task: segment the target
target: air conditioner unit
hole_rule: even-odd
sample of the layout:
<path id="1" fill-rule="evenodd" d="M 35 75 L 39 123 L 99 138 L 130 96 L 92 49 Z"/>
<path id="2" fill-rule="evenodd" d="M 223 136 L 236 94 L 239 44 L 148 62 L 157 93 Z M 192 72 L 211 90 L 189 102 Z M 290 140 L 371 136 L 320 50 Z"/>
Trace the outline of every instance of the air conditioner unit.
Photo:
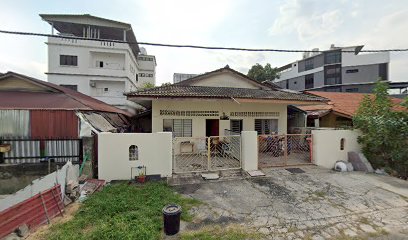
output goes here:
<path id="1" fill-rule="evenodd" d="M 96 87 L 96 83 L 94 81 L 90 81 L 90 84 L 89 82 L 90 87 Z"/>

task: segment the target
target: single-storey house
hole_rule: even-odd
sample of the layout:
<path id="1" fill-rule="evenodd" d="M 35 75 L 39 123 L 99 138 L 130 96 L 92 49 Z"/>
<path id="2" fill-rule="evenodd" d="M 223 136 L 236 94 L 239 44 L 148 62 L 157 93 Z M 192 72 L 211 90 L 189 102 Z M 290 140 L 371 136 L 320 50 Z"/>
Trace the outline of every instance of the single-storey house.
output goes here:
<path id="1" fill-rule="evenodd" d="M 319 127 L 336 128 L 349 126 L 353 126 L 352 120 L 353 116 L 359 108 L 361 102 L 366 94 L 362 93 L 331 92 L 306 91 L 305 93 L 319 97 L 327 98 L 329 101 L 325 103 L 316 105 L 308 105 L 298 106 L 298 108 L 306 112 L 307 112 L 307 127 Z M 404 109 L 401 105 L 398 105 L 404 101 L 401 99 L 390 97 L 391 100 L 394 105 L 394 110 L 399 111 Z M 367 94 L 370 96 L 375 96 L 372 94 Z"/>
<path id="2" fill-rule="evenodd" d="M 317 104 L 323 103 L 327 100 L 321 97 L 278 88 L 258 82 L 237 71 L 232 69 L 228 66 L 191 78 L 172 85 L 159 87 L 126 93 L 128 99 L 142 105 L 151 110 L 151 125 L 144 128 L 150 128 L 153 133 L 157 132 L 170 131 L 177 137 L 189 137 L 222 136 L 235 132 L 246 131 L 256 131 L 260 134 L 271 134 L 275 133 L 286 134 L 288 127 L 288 106 L 292 105 Z"/>
<path id="3" fill-rule="evenodd" d="M 73 90 L 27 76 L 13 72 L 8 72 L 0 75 L 0 139 L 4 138 L 45 139 L 76 139 L 82 136 L 90 136 L 92 132 L 96 133 L 109 131 L 114 132 L 120 132 L 126 130 L 130 125 L 128 119 L 130 115 L 129 113 L 88 96 Z"/>

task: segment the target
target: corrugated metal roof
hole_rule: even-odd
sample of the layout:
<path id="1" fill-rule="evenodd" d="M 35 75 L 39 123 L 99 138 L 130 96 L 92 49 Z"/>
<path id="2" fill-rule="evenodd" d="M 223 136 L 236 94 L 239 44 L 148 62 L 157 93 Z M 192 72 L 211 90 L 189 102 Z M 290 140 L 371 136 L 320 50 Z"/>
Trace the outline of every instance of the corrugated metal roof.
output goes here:
<path id="1" fill-rule="evenodd" d="M 99 132 L 112 132 L 116 131 L 116 127 L 112 126 L 110 122 L 103 117 L 103 116 L 96 113 L 77 113 L 78 116 L 89 124 L 96 130 Z"/>
<path id="2" fill-rule="evenodd" d="M 128 116 L 132 115 L 130 113 L 110 105 L 86 95 L 76 91 L 30 77 L 20 74 L 12 72 L 8 72 L 0 76 L 0 80 L 13 77 L 32 82 L 38 85 L 41 85 L 47 88 L 51 88 L 56 90 L 56 92 L 44 92 L 2 91 L 0 95 L 0 109 L 24 109 L 61 110 L 70 110 L 93 111 L 109 112 L 122 114 Z"/>

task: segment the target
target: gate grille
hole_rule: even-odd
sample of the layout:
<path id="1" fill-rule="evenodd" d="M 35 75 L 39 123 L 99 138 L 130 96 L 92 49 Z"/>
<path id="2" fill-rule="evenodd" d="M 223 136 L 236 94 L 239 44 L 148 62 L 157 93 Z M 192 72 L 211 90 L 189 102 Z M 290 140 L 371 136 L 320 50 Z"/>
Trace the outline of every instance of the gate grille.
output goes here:
<path id="1" fill-rule="evenodd" d="M 259 167 L 286 166 L 295 165 L 308 164 L 312 163 L 311 149 L 312 143 L 312 134 L 288 134 L 286 135 L 258 135 L 258 157 Z"/>
<path id="2" fill-rule="evenodd" d="M 222 170 L 237 169 L 241 168 L 241 138 L 239 134 L 238 136 L 223 136 L 201 137 L 175 137 L 173 140 L 173 172 L 177 173 L 196 172 L 203 172 L 217 170 Z"/>

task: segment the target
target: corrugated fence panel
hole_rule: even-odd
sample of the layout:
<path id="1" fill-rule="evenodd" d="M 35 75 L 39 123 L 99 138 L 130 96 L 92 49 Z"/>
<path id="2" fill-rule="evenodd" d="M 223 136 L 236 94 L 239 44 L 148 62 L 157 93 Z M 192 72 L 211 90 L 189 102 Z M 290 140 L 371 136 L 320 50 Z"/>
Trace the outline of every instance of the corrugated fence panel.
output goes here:
<path id="1" fill-rule="evenodd" d="M 30 117 L 29 111 L 27 110 L 0 110 L 0 137 L 11 137 L 9 136 L 18 137 L 29 137 Z"/>
<path id="2" fill-rule="evenodd" d="M 6 163 L 10 164 L 31 163 L 35 163 L 40 162 L 40 155 L 41 157 L 40 148 L 40 141 L 38 140 L 3 140 L 4 145 L 5 144 L 10 144 L 11 146 L 11 151 L 4 153 L 5 164 Z"/>
<path id="3" fill-rule="evenodd" d="M 48 156 L 52 156 L 55 160 L 57 162 L 67 162 L 68 160 L 75 161 L 79 161 L 80 151 L 80 141 L 78 140 L 48 140 L 50 141 L 46 141 L 46 146 L 45 144 L 46 150 L 45 148 L 47 157 Z"/>
<path id="4" fill-rule="evenodd" d="M 18 227 L 23 224 L 27 224 L 31 230 L 33 230 L 42 224 L 43 224 L 57 216 L 63 214 L 64 208 L 61 196 L 61 185 L 57 185 L 30 198 L 7 209 L 1 212 L 0 213 L 0 239 L 6 236 L 13 231 Z"/>
<path id="5" fill-rule="evenodd" d="M 31 122 L 30 121 L 31 128 L 31 138 L 77 138 L 79 134 L 79 126 L 78 118 L 74 111 L 57 111 L 35 110 L 30 110 Z"/>

